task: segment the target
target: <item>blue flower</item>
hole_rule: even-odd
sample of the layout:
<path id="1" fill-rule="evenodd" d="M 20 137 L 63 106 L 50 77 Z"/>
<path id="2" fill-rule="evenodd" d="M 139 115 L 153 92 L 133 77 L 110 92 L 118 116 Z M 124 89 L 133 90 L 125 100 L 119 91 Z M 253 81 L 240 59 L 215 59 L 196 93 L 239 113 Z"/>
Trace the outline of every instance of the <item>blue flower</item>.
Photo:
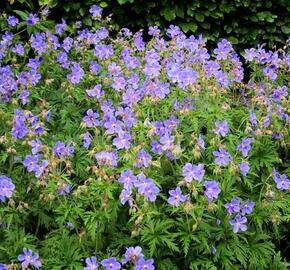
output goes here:
<path id="1" fill-rule="evenodd" d="M 250 169 L 249 163 L 245 161 L 243 161 L 239 164 L 238 165 L 238 166 L 242 175 L 245 176 L 247 175 Z"/>
<path id="2" fill-rule="evenodd" d="M 213 151 L 213 155 L 217 158 L 215 158 L 215 163 L 218 165 L 223 166 L 227 166 L 228 164 L 229 163 L 233 161 L 233 159 L 230 154 L 229 152 L 225 151 L 226 150 L 222 147 L 219 147 L 219 151 Z"/>
<path id="3" fill-rule="evenodd" d="M 93 256 L 89 258 L 86 258 L 85 263 L 86 261 L 86 267 L 84 267 L 84 270 L 97 270 L 98 268 L 97 258 L 94 256 Z"/>
<path id="4" fill-rule="evenodd" d="M 247 224 L 246 226 L 247 220 L 247 218 L 243 216 L 239 215 L 237 215 L 234 219 L 229 221 L 230 225 L 233 227 L 233 231 L 234 233 L 238 233 L 240 231 L 246 231 L 247 229 Z"/>
<path id="5" fill-rule="evenodd" d="M 219 186 L 218 182 L 214 181 L 206 181 L 205 180 L 204 185 L 206 189 L 205 194 L 209 202 L 212 202 L 214 198 L 218 198 L 218 196 L 221 191 L 220 187 Z"/>
<path id="6" fill-rule="evenodd" d="M 4 175 L 0 176 L 0 201 L 4 202 L 6 198 L 11 198 L 13 194 L 14 188 L 15 190 L 15 185 L 13 184 L 11 179 L 8 177 Z"/>
<path id="7" fill-rule="evenodd" d="M 182 194 L 182 191 L 180 187 L 178 187 L 174 190 L 170 190 L 169 192 L 170 196 L 167 201 L 168 201 L 168 203 L 175 206 L 175 207 L 179 207 L 179 204 L 184 202 L 188 201 L 188 196 Z"/>
<path id="8" fill-rule="evenodd" d="M 253 140 L 252 138 L 244 139 L 246 138 L 244 138 L 241 143 L 237 148 L 238 151 L 242 152 L 243 157 L 247 157 L 249 152 L 251 149 L 251 145 L 250 145 Z"/>
<path id="9" fill-rule="evenodd" d="M 135 270 L 153 270 L 155 269 L 154 264 L 154 260 L 152 259 L 146 260 L 143 258 L 141 258 L 138 263 L 135 267 Z"/>
<path id="10" fill-rule="evenodd" d="M 253 211 L 253 207 L 255 206 L 255 202 L 249 201 L 245 202 L 241 207 L 241 211 L 243 216 L 244 215 L 251 214 Z"/>
<path id="11" fill-rule="evenodd" d="M 0 270 L 8 270 L 8 268 L 6 264 L 0 263 Z"/>
<path id="12" fill-rule="evenodd" d="M 230 201 L 232 202 L 227 203 L 224 205 L 225 207 L 228 211 L 229 215 L 233 215 L 231 214 L 236 213 L 240 211 L 240 201 L 238 199 L 234 198 Z"/>
<path id="13" fill-rule="evenodd" d="M 101 17 L 103 9 L 100 7 L 96 5 L 92 5 L 90 9 L 89 10 L 89 11 L 92 15 L 93 18 L 100 17 Z"/>
<path id="14" fill-rule="evenodd" d="M 229 128 L 226 120 L 222 121 L 216 121 L 215 124 L 216 128 L 215 129 L 215 134 L 219 134 L 223 137 L 224 137 L 228 134 L 229 130 Z"/>
<path id="15" fill-rule="evenodd" d="M 32 13 L 31 12 L 28 16 L 27 20 L 26 18 L 26 24 L 29 26 L 31 26 L 35 25 L 38 21 L 39 23 L 39 19 L 36 14 Z"/>
<path id="16" fill-rule="evenodd" d="M 273 178 L 276 184 L 278 189 L 281 190 L 288 190 L 290 186 L 290 181 L 285 174 L 280 175 L 274 168 L 273 171 Z"/>
<path id="17" fill-rule="evenodd" d="M 142 252 L 142 248 L 138 246 L 134 247 L 128 247 L 125 253 L 125 258 L 122 262 L 122 264 L 127 264 L 125 263 L 130 262 L 134 264 L 135 264 L 144 256 Z"/>
<path id="18" fill-rule="evenodd" d="M 105 270 L 119 270 L 121 269 L 121 265 L 117 260 L 115 257 L 110 257 L 112 258 L 104 259 L 101 263 L 101 265 L 105 267 Z"/>
<path id="19" fill-rule="evenodd" d="M 182 174 L 187 182 L 191 182 L 193 179 L 199 182 L 202 180 L 205 173 L 204 166 L 204 164 L 193 165 L 190 163 L 186 163 L 184 167 L 183 168 L 183 172 Z"/>
<path id="20" fill-rule="evenodd" d="M 18 260 L 22 262 L 22 267 L 24 268 L 28 268 L 29 265 L 31 265 L 38 269 L 39 268 L 43 265 L 39 259 L 39 254 L 37 253 L 33 254 L 32 250 L 30 249 L 23 248 L 23 254 L 18 255 Z"/>
<path id="21" fill-rule="evenodd" d="M 7 19 L 7 23 L 12 27 L 14 27 L 19 23 L 19 19 L 14 16 L 9 16 Z"/>

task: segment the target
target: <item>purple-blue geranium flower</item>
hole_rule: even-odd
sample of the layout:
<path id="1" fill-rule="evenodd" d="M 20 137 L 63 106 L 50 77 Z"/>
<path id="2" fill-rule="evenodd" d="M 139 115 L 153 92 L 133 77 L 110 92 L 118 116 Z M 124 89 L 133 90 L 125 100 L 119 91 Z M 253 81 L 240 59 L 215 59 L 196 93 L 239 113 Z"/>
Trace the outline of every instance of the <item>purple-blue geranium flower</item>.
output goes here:
<path id="1" fill-rule="evenodd" d="M 170 25 L 166 32 L 167 36 L 171 38 L 172 38 L 180 34 L 181 32 L 180 28 L 178 26 Z"/>
<path id="2" fill-rule="evenodd" d="M 4 202 L 6 198 L 11 198 L 13 194 L 14 188 L 15 190 L 15 185 L 13 184 L 12 179 L 4 175 L 3 175 L 1 176 L 0 177 L 0 201 Z"/>
<path id="3" fill-rule="evenodd" d="M 134 247 L 128 247 L 125 253 L 125 258 L 122 262 L 122 264 L 126 264 L 128 262 L 132 262 L 130 263 L 136 264 L 140 259 L 144 257 L 143 253 L 142 252 L 142 248 L 138 246 Z"/>
<path id="4" fill-rule="evenodd" d="M 143 258 L 141 258 L 138 263 L 135 267 L 135 270 L 155 270 L 154 264 L 154 260 L 152 259 L 146 260 Z"/>
<path id="5" fill-rule="evenodd" d="M 220 187 L 219 186 L 218 182 L 214 181 L 205 181 L 204 183 L 205 189 L 206 187 L 205 194 L 209 202 L 212 202 L 214 198 L 218 198 L 219 194 L 221 191 Z"/>
<path id="6" fill-rule="evenodd" d="M 250 169 L 249 163 L 245 161 L 243 161 L 239 164 L 238 165 L 239 169 L 242 175 L 245 176 L 247 175 Z"/>
<path id="7" fill-rule="evenodd" d="M 182 194 L 182 191 L 180 187 L 178 187 L 174 190 L 169 190 L 170 197 L 167 199 L 168 203 L 175 206 L 175 207 L 179 207 L 179 204 L 184 202 L 188 201 L 188 196 Z"/>
<path id="8" fill-rule="evenodd" d="M 253 211 L 253 207 L 255 206 L 255 202 L 251 201 L 249 201 L 245 202 L 241 207 L 241 211 L 243 216 L 244 215 L 251 214 Z"/>
<path id="9" fill-rule="evenodd" d="M 65 144 L 63 142 L 57 141 L 55 144 L 55 145 L 52 150 L 55 155 L 59 157 L 64 156 L 65 156 L 66 150 Z"/>
<path id="10" fill-rule="evenodd" d="M 96 119 L 99 117 L 99 114 L 94 112 L 92 109 L 88 109 L 86 113 L 87 115 L 82 119 L 85 123 L 87 127 L 89 127 L 98 126 L 100 123 L 100 121 Z"/>
<path id="11" fill-rule="evenodd" d="M 247 224 L 246 226 L 247 220 L 247 218 L 243 216 L 239 215 L 237 215 L 234 219 L 229 221 L 230 225 L 233 227 L 233 231 L 234 233 L 238 233 L 240 231 L 246 231 L 247 229 Z"/>
<path id="12" fill-rule="evenodd" d="M 240 210 L 240 201 L 238 199 L 234 198 L 230 201 L 232 202 L 227 203 L 224 205 L 227 210 L 230 216 L 231 215 L 235 213 L 238 213 Z"/>
<path id="13" fill-rule="evenodd" d="M 138 188 L 138 192 L 143 195 L 150 201 L 152 202 L 156 200 L 157 195 L 159 192 L 160 191 L 158 187 L 157 187 L 152 179 L 145 177 L 147 176 L 143 173 L 140 173 L 137 179 L 139 180 L 135 183 L 135 187 Z"/>
<path id="14" fill-rule="evenodd" d="M 93 97 L 98 99 L 102 97 L 104 94 L 104 90 L 103 92 L 102 87 L 99 83 L 98 85 L 95 85 L 93 89 L 87 89 L 86 92 L 89 97 Z"/>
<path id="15" fill-rule="evenodd" d="M 26 24 L 29 26 L 31 26 L 35 25 L 38 21 L 39 23 L 39 19 L 36 14 L 32 13 L 31 12 L 28 16 L 27 20 L 26 18 Z"/>
<path id="16" fill-rule="evenodd" d="M 41 176 L 42 175 L 49 164 L 48 160 L 43 160 L 41 164 L 36 166 L 35 173 L 35 175 L 37 178 Z"/>
<path id="17" fill-rule="evenodd" d="M 14 27 L 19 23 L 19 19 L 17 17 L 13 16 L 9 16 L 7 19 L 7 24 L 8 22 L 9 26 Z"/>
<path id="18" fill-rule="evenodd" d="M 39 157 L 37 156 L 31 155 L 27 155 L 24 161 L 23 160 L 23 165 L 26 167 L 28 172 L 32 172 L 36 170 L 37 169 L 37 165 L 39 161 Z"/>
<path id="19" fill-rule="evenodd" d="M 228 164 L 229 163 L 233 161 L 233 159 L 230 154 L 229 152 L 225 151 L 225 150 L 221 145 L 219 148 L 219 151 L 213 151 L 213 155 L 217 158 L 215 158 L 215 163 L 218 165 L 223 166 L 227 166 Z"/>
<path id="20" fill-rule="evenodd" d="M 71 222 L 67 222 L 66 224 L 68 228 L 73 228 L 73 223 Z"/>
<path id="21" fill-rule="evenodd" d="M 133 204 L 133 200 L 131 198 L 131 190 L 123 189 L 121 192 L 120 196 L 120 200 L 122 205 L 126 205 L 124 204 L 128 201 L 130 205 Z"/>
<path id="22" fill-rule="evenodd" d="M 197 144 L 200 149 L 204 150 L 205 148 L 205 142 L 201 135 L 199 135 L 198 139 L 196 144 Z"/>
<path id="23" fill-rule="evenodd" d="M 71 185 L 66 182 L 67 181 L 62 180 L 58 185 L 57 192 L 61 195 L 66 195 L 70 193 L 71 189 Z"/>
<path id="24" fill-rule="evenodd" d="M 165 128 L 169 129 L 171 132 L 172 130 L 177 128 L 179 124 L 179 120 L 178 119 L 175 115 L 171 115 L 168 120 L 164 121 L 163 123 Z"/>
<path id="25" fill-rule="evenodd" d="M 85 263 L 86 261 L 86 267 L 85 265 L 84 270 L 96 270 L 98 269 L 98 265 L 97 258 L 95 256 L 91 256 L 93 257 L 86 258 Z"/>
<path id="26" fill-rule="evenodd" d="M 86 132 L 83 137 L 84 139 L 83 146 L 87 149 L 88 149 L 91 143 L 91 137 L 89 132 Z"/>
<path id="27" fill-rule="evenodd" d="M 90 64 L 89 68 L 91 73 L 95 75 L 97 75 L 99 72 L 101 68 L 101 66 L 95 61 L 91 61 Z"/>
<path id="28" fill-rule="evenodd" d="M 148 33 L 148 34 L 153 36 L 154 37 L 158 37 L 160 33 L 160 28 L 159 30 L 158 26 L 150 26 L 148 30 L 149 30 Z"/>
<path id="29" fill-rule="evenodd" d="M 117 164 L 118 160 L 118 154 L 116 152 L 112 152 L 102 151 L 100 152 L 95 154 L 95 157 L 97 161 L 99 166 L 105 166 L 109 167 L 113 169 Z"/>
<path id="30" fill-rule="evenodd" d="M 222 121 L 216 121 L 215 124 L 215 134 L 219 134 L 223 137 L 224 137 L 228 134 L 229 130 L 228 124 L 226 120 Z"/>
<path id="31" fill-rule="evenodd" d="M 69 144 L 66 146 L 63 142 L 59 141 L 58 140 L 55 144 L 55 145 L 52 150 L 55 156 L 60 157 L 66 157 L 71 156 L 74 152 L 74 147 Z"/>
<path id="32" fill-rule="evenodd" d="M 237 148 L 238 151 L 242 152 L 243 157 L 247 157 L 249 152 L 251 149 L 251 145 L 250 145 L 253 140 L 252 138 L 244 139 L 246 138 L 244 138 L 241 143 Z"/>
<path id="33" fill-rule="evenodd" d="M 211 77 L 212 76 L 217 76 L 217 75 L 220 70 L 220 65 L 214 61 L 210 60 L 205 66 L 205 71 L 207 72 L 207 76 Z"/>
<path id="34" fill-rule="evenodd" d="M 21 56 L 23 56 L 25 52 L 23 45 L 19 44 L 17 44 L 12 48 L 12 52 L 16 53 Z"/>
<path id="35" fill-rule="evenodd" d="M 157 201 L 156 200 L 157 196 L 160 191 L 160 189 L 156 186 L 154 182 L 152 181 L 153 182 L 149 182 L 145 189 L 143 193 L 144 197 L 151 202 Z"/>
<path id="36" fill-rule="evenodd" d="M 66 147 L 65 157 L 66 156 L 72 156 L 74 153 L 74 147 L 72 145 L 68 144 Z"/>
<path id="37" fill-rule="evenodd" d="M 271 92 L 270 96 L 273 100 L 277 102 L 281 102 L 282 99 L 287 97 L 288 95 L 288 91 L 287 86 L 283 85 L 282 87 L 280 86 L 279 86 L 274 90 Z"/>
<path id="38" fill-rule="evenodd" d="M 72 70 L 71 68 L 71 73 L 67 75 L 67 79 L 73 84 L 78 84 L 81 80 L 85 74 L 84 71 L 81 67 L 79 63 L 73 63 Z"/>
<path id="39" fill-rule="evenodd" d="M 107 130 L 106 129 L 106 133 L 111 135 L 115 133 L 119 133 L 118 134 L 123 132 L 122 127 L 123 126 L 123 122 L 119 120 L 118 121 L 115 117 L 111 117 L 106 121 L 104 122 L 104 126 Z"/>
<path id="40" fill-rule="evenodd" d="M 26 105 L 29 101 L 29 95 L 30 95 L 29 91 L 23 90 L 22 90 L 19 95 L 19 99 L 21 100 L 22 105 Z"/>
<path id="41" fill-rule="evenodd" d="M 113 140 L 113 144 L 118 150 L 121 149 L 126 148 L 124 149 L 129 149 L 131 145 L 130 140 L 132 139 L 132 135 L 128 133 L 122 132 L 120 133 L 119 133 L 118 137 L 114 138 Z"/>
<path id="42" fill-rule="evenodd" d="M 264 75 L 264 76 L 272 81 L 273 81 L 277 78 L 278 74 L 277 76 L 277 70 L 275 66 L 273 65 L 269 65 L 271 66 L 267 66 L 263 69 Z"/>
<path id="43" fill-rule="evenodd" d="M 139 168 L 143 167 L 147 167 L 146 168 L 150 166 L 150 162 L 152 158 L 153 157 L 149 154 L 143 149 L 141 149 L 141 151 L 137 154 L 136 158 L 135 167 Z"/>
<path id="44" fill-rule="evenodd" d="M 8 270 L 8 266 L 6 264 L 0 263 L 0 270 Z"/>
<path id="45" fill-rule="evenodd" d="M 18 255 L 18 260 L 22 262 L 22 267 L 24 268 L 28 268 L 29 265 L 33 266 L 38 269 L 39 268 L 43 265 L 42 264 L 39 258 L 39 254 L 37 253 L 33 254 L 32 250 L 30 249 L 23 248 L 23 254 Z"/>
<path id="46" fill-rule="evenodd" d="M 65 28 L 67 25 L 65 20 L 63 19 L 62 18 L 62 23 L 60 24 L 56 24 L 55 29 L 55 30 L 58 35 L 62 35 L 64 33 L 65 29 Z"/>
<path id="47" fill-rule="evenodd" d="M 217 44 L 218 46 L 215 50 L 214 48 L 214 52 L 217 56 L 217 59 L 220 60 L 226 60 L 231 52 L 232 50 L 232 46 L 230 42 L 225 39 L 223 39 Z"/>
<path id="48" fill-rule="evenodd" d="M 30 143 L 31 148 L 32 146 L 32 153 L 33 155 L 37 154 L 40 150 L 42 146 L 42 142 L 41 141 L 37 139 L 38 140 L 32 140 Z"/>
<path id="49" fill-rule="evenodd" d="M 101 17 L 103 9 L 100 7 L 96 5 L 92 5 L 90 9 L 89 10 L 89 11 L 92 15 L 93 18 L 100 17 Z"/>
<path id="50" fill-rule="evenodd" d="M 273 172 L 273 178 L 276 184 L 278 189 L 281 190 L 288 190 L 290 186 L 290 181 L 285 174 L 280 175 L 275 169 L 274 167 Z"/>
<path id="51" fill-rule="evenodd" d="M 247 61 L 251 62 L 252 61 L 256 58 L 257 58 L 258 54 L 259 53 L 257 53 L 255 48 L 250 48 L 252 49 L 245 49 L 245 53 L 244 57 Z"/>
<path id="52" fill-rule="evenodd" d="M 131 190 L 133 188 L 137 181 L 137 178 L 130 169 L 123 171 L 120 176 L 118 180 L 119 183 L 123 184 L 123 187 L 127 190 Z"/>
<path id="53" fill-rule="evenodd" d="M 193 165 L 190 163 L 186 163 L 184 167 L 183 168 L 183 172 L 182 174 L 187 182 L 191 182 L 193 179 L 199 182 L 202 180 L 205 173 L 204 166 L 204 164 Z"/>
<path id="54" fill-rule="evenodd" d="M 105 270 L 119 270 L 121 269 L 121 265 L 117 260 L 115 257 L 110 257 L 112 258 L 104 259 L 101 263 L 101 264 L 104 268 L 105 266 Z"/>

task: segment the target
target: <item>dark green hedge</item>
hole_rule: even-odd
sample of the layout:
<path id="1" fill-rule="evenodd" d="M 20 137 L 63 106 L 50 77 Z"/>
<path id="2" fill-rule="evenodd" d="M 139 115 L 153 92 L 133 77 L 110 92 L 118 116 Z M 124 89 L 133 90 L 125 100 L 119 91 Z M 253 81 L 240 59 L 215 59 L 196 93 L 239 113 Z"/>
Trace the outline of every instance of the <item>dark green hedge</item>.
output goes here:
<path id="1" fill-rule="evenodd" d="M 146 29 L 150 25 L 158 25 L 162 27 L 167 27 L 171 24 L 175 24 L 181 27 L 186 33 L 201 33 L 206 36 L 209 41 L 215 42 L 221 38 L 225 37 L 229 39 L 233 44 L 237 44 L 241 47 L 248 46 L 254 46 L 258 44 L 266 44 L 269 48 L 274 44 L 281 45 L 286 41 L 290 34 L 290 0 L 195 0 L 104 0 L 30 0 L 10 0 L 13 4 L 11 8 L 19 3 L 26 4 L 27 8 L 35 8 L 45 4 L 50 4 L 52 11 L 51 16 L 56 20 L 61 17 L 65 17 L 73 20 L 82 18 L 88 26 L 91 22 L 88 16 L 89 5 L 97 4 L 105 8 L 105 12 L 109 14 L 113 13 L 112 18 L 116 29 L 123 27 L 128 27 L 138 30 L 142 28 Z"/>

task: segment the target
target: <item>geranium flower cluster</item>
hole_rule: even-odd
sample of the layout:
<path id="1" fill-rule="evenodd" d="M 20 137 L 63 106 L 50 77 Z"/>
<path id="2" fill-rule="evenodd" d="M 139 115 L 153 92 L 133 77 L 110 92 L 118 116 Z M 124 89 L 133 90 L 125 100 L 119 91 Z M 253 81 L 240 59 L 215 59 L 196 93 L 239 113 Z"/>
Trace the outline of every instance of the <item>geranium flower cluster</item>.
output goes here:
<path id="1" fill-rule="evenodd" d="M 126 257 L 120 262 L 114 257 L 112 257 L 102 260 L 99 265 L 95 256 L 90 257 L 85 259 L 85 263 L 84 270 L 99 270 L 101 266 L 106 270 L 120 270 L 124 265 L 131 267 L 128 265 L 134 266 L 134 270 L 145 270 L 143 269 L 151 270 L 155 270 L 154 263 L 154 259 L 145 259 L 141 247 L 137 246 L 135 247 L 128 247 L 124 255 Z M 42 267 L 42 263 L 38 253 L 33 253 L 32 249 L 23 248 L 23 254 L 19 254 L 17 258 L 20 261 L 23 268 L 27 268 L 32 266 L 38 269 Z M 7 270 L 8 266 L 4 264 L 0 263 L 0 270 Z"/>
<path id="2" fill-rule="evenodd" d="M 121 203 L 124 205 L 127 201 L 132 209 L 133 205 L 134 207 L 134 201 L 132 197 L 132 188 L 136 188 L 138 192 L 138 194 L 143 195 L 145 199 L 152 202 L 156 200 L 157 194 L 158 194 L 160 190 L 156 185 L 152 179 L 146 177 L 145 173 L 140 173 L 136 178 L 130 169 L 122 172 L 120 177 L 118 180 L 119 183 L 123 184 L 123 189 L 120 196 Z"/>
<path id="3" fill-rule="evenodd" d="M 114 257 L 112 257 L 102 260 L 99 265 L 95 256 L 88 258 L 84 261 L 86 262 L 86 267 L 84 267 L 84 270 L 98 270 L 100 266 L 104 267 L 105 270 L 119 270 L 124 266 L 128 267 L 133 266 L 135 270 L 141 270 L 145 269 L 149 270 L 153 270 L 155 269 L 154 264 L 154 260 L 152 259 L 145 260 L 143 252 L 142 254 L 142 248 L 138 246 L 134 247 L 128 247 L 124 255 L 125 257 L 121 262 L 121 263 Z"/>
<path id="4" fill-rule="evenodd" d="M 238 200 L 240 199 L 233 198 L 232 200 L 224 205 L 228 212 L 228 213 L 233 219 L 229 221 L 230 225 L 233 227 L 233 231 L 234 233 L 238 233 L 240 231 L 246 231 L 247 229 L 247 224 L 246 226 L 247 220 L 246 215 L 251 214 L 253 211 L 253 207 L 255 206 L 255 202 L 249 201 L 246 202 L 241 205 L 240 206 L 241 202 Z"/>
<path id="5" fill-rule="evenodd" d="M 187 269 L 198 269 L 210 260 L 208 256 L 217 255 L 218 269 L 226 269 L 224 260 L 230 260 L 227 265 L 240 264 L 231 253 L 218 258 L 220 250 L 233 250 L 231 245 L 218 249 L 220 237 L 215 235 L 216 225 L 212 221 L 219 217 L 219 223 L 225 221 L 232 226 L 233 231 L 225 231 L 226 237 L 241 240 L 239 232 L 245 232 L 242 237 L 250 237 L 260 225 L 254 217 L 262 209 L 267 212 L 263 217 L 265 223 L 275 222 L 289 210 L 281 206 L 289 197 L 290 180 L 287 174 L 287 145 L 289 137 L 289 103 L 288 94 L 290 55 L 284 51 L 267 51 L 260 46 L 245 50 L 244 58 L 252 70 L 249 81 L 245 81 L 242 60 L 228 40 L 222 39 L 212 52 L 208 50 L 204 36 L 187 36 L 176 26 L 170 25 L 163 37 L 158 26 L 149 26 L 150 40 L 144 42 L 142 30 L 134 34 L 126 27 L 114 36 L 110 31 L 110 18 L 103 18 L 102 9 L 95 5 L 90 8 L 92 27 L 85 29 L 80 21 L 71 26 L 63 19 L 51 29 L 47 29 L 46 18 L 48 10 L 44 9 L 39 13 L 26 14 L 22 22 L 15 16 L 7 16 L 0 42 L 0 170 L 0 205 L 0 240 L 1 260 L 16 257 L 11 250 L 4 247 L 2 243 L 15 238 L 7 235 L 21 228 L 21 241 L 31 247 L 33 242 L 51 256 L 42 262 L 37 253 L 25 248 L 18 258 L 24 268 L 32 267 L 50 269 L 57 259 L 65 256 L 60 249 L 67 246 L 74 246 L 75 260 L 68 258 L 64 261 L 74 266 L 61 265 L 60 268 L 77 268 L 81 260 L 92 253 L 102 258 L 112 253 L 116 256 L 98 262 L 95 256 L 85 259 L 85 270 L 134 268 L 138 270 L 154 268 L 153 259 L 145 260 L 141 247 L 128 247 L 123 261 L 118 260 L 119 248 L 137 244 L 157 258 L 161 268 L 168 268 L 171 263 Z M 27 27 L 29 41 L 16 33 L 22 27 Z M 210 233 L 209 239 L 202 239 L 205 231 Z M 217 242 L 211 253 L 212 239 Z M 188 258 L 175 261 L 179 255 Z"/>

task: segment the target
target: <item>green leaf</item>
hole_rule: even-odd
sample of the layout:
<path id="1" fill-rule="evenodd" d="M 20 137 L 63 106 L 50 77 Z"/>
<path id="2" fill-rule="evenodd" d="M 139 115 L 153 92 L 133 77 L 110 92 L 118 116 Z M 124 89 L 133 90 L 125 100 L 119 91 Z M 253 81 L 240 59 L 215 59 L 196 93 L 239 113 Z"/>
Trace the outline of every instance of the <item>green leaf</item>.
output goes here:
<path id="1" fill-rule="evenodd" d="M 195 14 L 195 17 L 198 22 L 203 22 L 204 20 L 204 15 L 200 13 L 196 13 L 198 14 Z"/>
<path id="2" fill-rule="evenodd" d="M 122 5 L 126 3 L 127 2 L 133 3 L 132 2 L 135 0 L 117 0 L 120 5 Z"/>
<path id="3" fill-rule="evenodd" d="M 108 6 L 108 3 L 103 1 L 103 2 L 100 3 L 100 7 L 105 8 Z"/>
<path id="4" fill-rule="evenodd" d="M 286 26 L 282 26 L 281 29 L 283 33 L 288 35 L 289 33 L 290 35 L 290 27 Z"/>
<path id="5" fill-rule="evenodd" d="M 22 11 L 18 10 L 13 10 L 16 14 L 20 16 L 22 20 L 26 20 L 28 16 L 28 14 Z"/>
<path id="6" fill-rule="evenodd" d="M 233 37 L 229 37 L 228 40 L 233 44 L 238 44 L 239 42 L 239 40 L 237 38 Z"/>
<path id="7" fill-rule="evenodd" d="M 190 31 L 194 32 L 196 31 L 198 27 L 197 24 L 196 25 L 193 21 L 192 23 L 186 23 L 180 24 L 181 27 L 184 32 L 186 32 Z"/>
<path id="8" fill-rule="evenodd" d="M 176 17 L 175 10 L 169 7 L 165 7 L 167 8 L 162 9 L 160 13 L 164 18 L 168 21 L 174 20 Z"/>
<path id="9" fill-rule="evenodd" d="M 184 18 L 184 10 L 182 6 L 176 6 L 176 15 L 181 18 Z"/>

